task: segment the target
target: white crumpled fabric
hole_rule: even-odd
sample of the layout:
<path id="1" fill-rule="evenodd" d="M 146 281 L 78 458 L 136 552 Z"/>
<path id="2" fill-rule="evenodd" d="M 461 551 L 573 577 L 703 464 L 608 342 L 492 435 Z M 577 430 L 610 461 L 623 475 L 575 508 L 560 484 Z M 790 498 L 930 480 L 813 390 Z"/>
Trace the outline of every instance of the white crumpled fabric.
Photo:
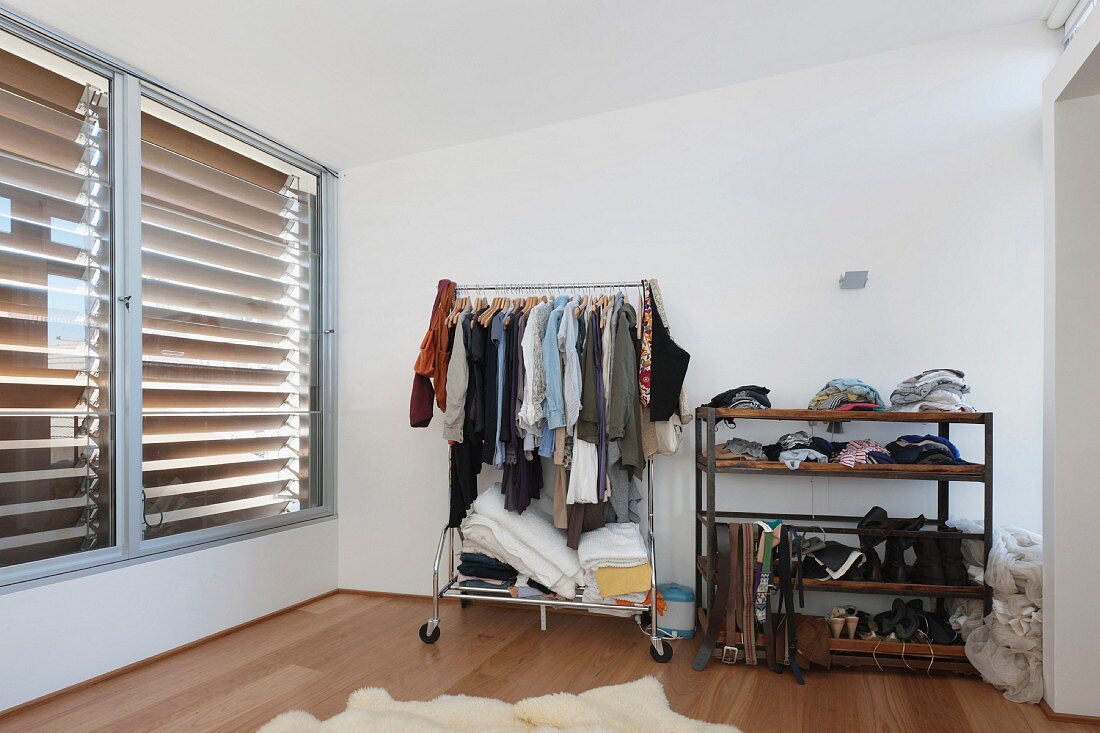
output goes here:
<path id="1" fill-rule="evenodd" d="M 966 600 L 956 604 L 950 623 L 965 637 L 967 657 L 986 681 L 1003 690 L 1006 698 L 1015 702 L 1039 703 L 1043 695 L 1042 656 L 1042 536 L 1032 532 L 1014 527 L 994 527 L 988 567 L 984 567 L 981 542 L 973 540 L 963 541 L 963 554 L 971 577 L 979 581 L 984 578 L 993 589 L 992 613 L 982 619 L 982 600 Z M 967 519 L 952 519 L 948 524 L 964 532 L 980 534 L 984 523 Z"/>

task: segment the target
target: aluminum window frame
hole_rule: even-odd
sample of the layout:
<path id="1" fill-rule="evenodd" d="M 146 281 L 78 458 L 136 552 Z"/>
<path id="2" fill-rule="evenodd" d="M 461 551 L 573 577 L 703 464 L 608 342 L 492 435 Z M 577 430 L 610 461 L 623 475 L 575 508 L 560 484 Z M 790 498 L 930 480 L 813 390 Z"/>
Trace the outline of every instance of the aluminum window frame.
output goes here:
<path id="1" fill-rule="evenodd" d="M 111 201 L 112 373 L 111 377 L 113 530 L 113 546 L 0 568 L 0 594 L 149 560 L 155 556 L 198 550 L 336 518 L 337 501 L 336 462 L 337 347 L 335 338 L 337 318 L 337 219 L 338 173 L 324 165 L 78 41 L 0 6 L 0 29 L 112 80 L 109 99 L 112 186 Z M 146 540 L 142 536 L 143 498 L 142 468 L 141 333 L 141 97 L 147 97 L 318 177 L 316 196 L 320 287 L 315 301 L 320 311 L 319 353 L 320 449 L 310 457 L 320 474 L 321 504 L 300 511 Z"/>

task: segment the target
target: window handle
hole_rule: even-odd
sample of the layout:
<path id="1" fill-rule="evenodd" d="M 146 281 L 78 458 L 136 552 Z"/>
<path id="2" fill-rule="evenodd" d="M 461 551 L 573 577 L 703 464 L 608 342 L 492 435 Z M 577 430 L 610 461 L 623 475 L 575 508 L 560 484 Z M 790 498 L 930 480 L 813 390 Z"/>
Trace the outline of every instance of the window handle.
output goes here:
<path id="1" fill-rule="evenodd" d="M 133 296 L 129 295 L 124 296 L 119 296 L 118 300 L 124 305 L 127 310 L 131 309 L 130 308 L 130 302 Z"/>

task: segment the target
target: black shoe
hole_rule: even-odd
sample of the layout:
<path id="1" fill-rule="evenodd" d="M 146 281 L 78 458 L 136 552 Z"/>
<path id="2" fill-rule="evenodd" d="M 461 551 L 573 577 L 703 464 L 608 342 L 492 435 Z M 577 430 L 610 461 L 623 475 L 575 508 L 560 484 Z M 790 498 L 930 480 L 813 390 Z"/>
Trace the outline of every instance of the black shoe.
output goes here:
<path id="1" fill-rule="evenodd" d="M 912 582 L 933 585 L 945 585 L 945 573 L 940 551 L 940 541 L 936 533 L 929 532 L 926 537 L 915 539 L 914 548 L 916 559 L 911 569 L 910 577 Z"/>
<path id="2" fill-rule="evenodd" d="M 905 564 L 904 557 L 905 550 L 913 544 L 913 538 L 891 536 L 886 539 L 885 557 L 882 566 L 882 572 L 885 582 L 892 583 L 910 583 L 908 569 Z M 924 527 L 925 519 L 923 514 L 914 518 L 890 520 L 889 529 L 909 531 L 916 531 Z"/>
<path id="3" fill-rule="evenodd" d="M 885 637 L 893 633 L 899 641 L 908 641 L 916 632 L 920 625 L 920 620 L 915 610 L 909 606 L 901 599 L 897 598 L 893 603 L 891 610 L 877 614 L 874 618 L 880 636 Z"/>
<path id="4" fill-rule="evenodd" d="M 962 540 L 942 536 L 939 540 L 939 551 L 943 566 L 944 584 L 954 586 L 964 586 L 970 581 L 962 552 Z M 953 528 L 941 528 L 941 533 L 947 534 L 954 533 L 962 533 L 958 530 Z"/>
<path id="5" fill-rule="evenodd" d="M 935 611 L 925 611 L 921 599 L 911 599 L 907 605 L 918 621 L 918 628 L 924 635 L 929 643 L 943 645 L 954 645 L 962 642 L 961 636 L 950 624 L 949 619 Z"/>
<path id="6" fill-rule="evenodd" d="M 887 538 L 880 535 L 859 534 L 859 546 L 865 557 L 866 561 L 862 568 L 864 580 L 875 582 L 883 582 L 882 566 L 875 547 Z M 857 529 L 888 529 L 890 521 L 886 511 L 880 507 L 874 506 L 857 525 Z"/>

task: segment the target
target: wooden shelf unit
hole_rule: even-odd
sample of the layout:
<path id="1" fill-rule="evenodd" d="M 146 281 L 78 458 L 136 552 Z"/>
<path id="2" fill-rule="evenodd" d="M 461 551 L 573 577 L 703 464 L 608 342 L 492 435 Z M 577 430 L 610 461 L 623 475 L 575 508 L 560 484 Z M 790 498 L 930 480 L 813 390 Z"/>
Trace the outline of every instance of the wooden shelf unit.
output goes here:
<path id="1" fill-rule="evenodd" d="M 986 559 L 991 545 L 993 521 L 993 413 L 861 411 L 824 411 L 797 409 L 732 410 L 704 407 L 696 408 L 695 434 L 696 544 L 696 597 L 702 619 L 714 589 L 716 553 L 715 530 L 719 520 L 744 521 L 759 519 L 780 519 L 802 530 L 811 529 L 829 534 L 857 534 L 856 525 L 863 516 L 721 511 L 715 510 L 716 478 L 719 474 L 758 476 L 821 477 L 937 481 L 937 514 L 925 523 L 933 529 L 922 531 L 877 530 L 864 532 L 884 536 L 917 537 L 945 526 L 950 514 L 951 484 L 956 482 L 981 483 L 984 489 L 984 532 L 952 534 L 952 538 L 982 540 Z M 817 423 L 858 422 L 937 425 L 937 435 L 950 439 L 950 425 L 982 425 L 984 432 L 984 461 L 980 464 L 964 465 L 858 464 L 852 468 L 841 464 L 817 464 L 805 462 L 794 471 L 781 462 L 726 459 L 715 459 L 716 430 L 723 420 L 763 420 Z M 882 667 L 908 667 L 907 659 L 935 659 L 935 668 L 953 671 L 973 671 L 960 647 L 949 646 L 909 644 L 842 639 L 831 645 L 834 662 L 841 665 L 877 664 Z M 973 583 L 964 586 L 882 583 L 861 581 L 803 579 L 805 592 L 863 593 L 934 598 L 941 609 L 946 597 L 982 598 L 986 615 L 991 610 L 992 598 L 990 587 Z"/>

